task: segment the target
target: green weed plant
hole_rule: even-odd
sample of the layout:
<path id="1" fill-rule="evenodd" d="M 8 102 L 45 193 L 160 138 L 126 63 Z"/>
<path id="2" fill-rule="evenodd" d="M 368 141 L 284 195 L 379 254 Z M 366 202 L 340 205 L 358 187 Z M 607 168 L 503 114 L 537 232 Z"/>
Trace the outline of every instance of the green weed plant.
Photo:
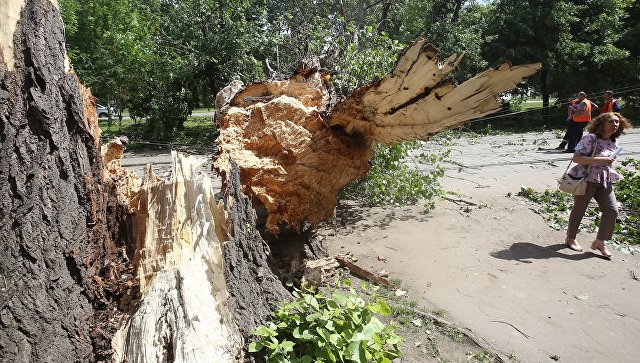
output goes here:
<path id="1" fill-rule="evenodd" d="M 366 302 L 353 288 L 349 288 L 347 294 L 335 289 L 325 293 L 304 287 L 293 291 L 294 300 L 284 305 L 275 313 L 274 317 L 268 324 L 258 327 L 255 331 L 256 340 L 249 344 L 248 351 L 263 357 L 268 362 L 294 362 L 298 363 L 327 362 L 375 362 L 388 363 L 401 355 L 400 348 L 403 339 L 394 332 L 395 327 L 381 322 L 375 315 L 386 316 L 391 314 L 391 309 L 387 303 L 378 297 Z M 344 284 L 350 285 L 349 280 L 344 280 Z M 367 289 L 365 284 L 362 289 Z"/>
<path id="2" fill-rule="evenodd" d="M 444 175 L 444 168 L 441 164 L 449 155 L 449 149 L 432 152 L 423 152 L 423 143 L 415 141 L 390 146 L 378 145 L 375 149 L 375 155 L 371 162 L 371 168 L 366 176 L 349 184 L 340 194 L 340 199 L 356 200 L 368 206 L 397 205 L 409 205 L 424 201 L 426 210 L 432 210 L 435 206 L 434 198 L 443 194 L 440 180 Z"/>

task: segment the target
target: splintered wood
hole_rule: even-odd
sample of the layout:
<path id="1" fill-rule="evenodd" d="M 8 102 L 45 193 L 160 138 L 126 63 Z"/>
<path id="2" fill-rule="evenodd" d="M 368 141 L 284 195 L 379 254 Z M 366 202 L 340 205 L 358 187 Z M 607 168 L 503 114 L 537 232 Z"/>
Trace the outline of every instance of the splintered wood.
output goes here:
<path id="1" fill-rule="evenodd" d="M 378 82 L 358 89 L 335 107 L 331 114 L 330 125 L 339 125 L 349 134 L 357 134 L 383 144 L 393 144 L 405 141 L 424 139 L 441 131 L 459 126 L 472 119 L 497 111 L 501 105 L 497 96 L 501 93 L 515 88 L 517 84 L 540 69 L 541 63 L 517 66 L 506 63 L 494 69 L 490 69 L 456 86 L 449 76 L 461 60 L 462 56 L 453 55 L 441 64 L 438 58 L 438 50 L 422 39 L 405 49 L 401 55 L 393 71 Z"/>
<path id="2" fill-rule="evenodd" d="M 261 202 L 268 212 L 267 228 L 276 234 L 280 223 L 299 229 L 302 220 L 315 224 L 331 216 L 336 203 L 336 195 L 348 182 L 364 176 L 368 169 L 367 161 L 372 157 L 372 145 L 365 140 L 345 135 L 328 127 L 320 114 L 329 106 L 329 92 L 322 74 L 312 71 L 298 73 L 289 80 L 269 82 L 250 85 L 233 97 L 230 107 L 223 118 L 219 140 L 221 152 L 214 164 L 217 169 L 228 173 L 229 159 L 233 159 L 240 167 L 242 183 L 245 187 L 245 193 L 251 194 Z"/>
<path id="3" fill-rule="evenodd" d="M 337 268 L 341 267 L 348 269 L 352 275 L 359 278 L 376 284 L 376 285 L 384 287 L 390 290 L 396 290 L 397 287 L 387 280 L 383 276 L 377 275 L 357 265 L 351 255 L 340 254 L 335 256 L 314 260 L 306 261 L 305 266 L 304 279 L 309 282 L 315 285 L 320 286 L 330 282 L 329 278 L 334 276 Z"/>
<path id="4" fill-rule="evenodd" d="M 393 71 L 382 80 L 358 89 L 332 109 L 329 75 L 312 69 L 300 69 L 290 79 L 253 84 L 242 88 L 237 82 L 223 90 L 217 97 L 219 113 L 216 117 L 222 128 L 219 139 L 221 151 L 213 165 L 220 171 L 227 172 L 229 157 L 238 163 L 245 192 L 255 197 L 268 213 L 266 225 L 271 232 L 277 233 L 282 225 L 299 230 L 303 222 L 315 224 L 330 217 L 336 205 L 338 192 L 348 183 L 365 175 L 376 143 L 392 144 L 410 140 L 425 139 L 438 132 L 458 126 L 467 121 L 498 110 L 500 106 L 497 95 L 513 88 L 523 79 L 540 69 L 540 64 L 517 66 L 504 64 L 497 68 L 488 70 L 458 86 L 454 86 L 449 76 L 461 58 L 454 55 L 441 64 L 436 50 L 422 39 L 414 43 L 403 52 Z"/>
<path id="5" fill-rule="evenodd" d="M 206 175 L 195 175 L 194 170 L 203 161 L 194 158 L 178 157 L 175 151 L 172 155 L 173 171 L 171 180 L 166 181 L 156 178 L 149 165 L 137 197 L 133 199 L 133 238 L 136 245 L 134 261 L 140 284 L 141 299 L 139 306 L 113 338 L 114 361 L 131 363 L 179 361 L 190 362 L 239 362 L 242 338 L 229 309 L 221 241 L 229 239 L 222 230 L 214 227 L 225 223 L 224 211 L 214 200 L 211 179 Z M 111 152 L 117 154 L 118 141 L 111 145 Z"/>

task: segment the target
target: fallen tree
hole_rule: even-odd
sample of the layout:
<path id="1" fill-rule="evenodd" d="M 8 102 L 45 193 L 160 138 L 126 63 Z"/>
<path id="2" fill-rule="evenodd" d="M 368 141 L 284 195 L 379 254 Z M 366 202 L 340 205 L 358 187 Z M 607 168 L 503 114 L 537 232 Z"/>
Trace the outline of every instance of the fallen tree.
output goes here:
<path id="1" fill-rule="evenodd" d="M 233 159 L 238 163 L 245 192 L 260 202 L 268 212 L 267 227 L 272 233 L 278 233 L 282 225 L 298 230 L 304 222 L 315 224 L 329 217 L 333 212 L 337 202 L 337 193 L 349 182 L 366 175 L 375 143 L 392 144 L 410 140 L 426 139 L 438 132 L 461 125 L 466 121 L 494 112 L 500 108 L 498 94 L 512 89 L 525 77 L 534 73 L 540 68 L 540 64 L 517 66 L 506 64 L 484 72 L 458 86 L 453 85 L 450 74 L 462 58 L 455 55 L 440 63 L 437 50 L 421 38 L 404 50 L 391 73 L 373 84 L 356 89 L 351 95 L 336 103 L 329 80 L 329 74 L 313 68 L 300 67 L 291 78 L 278 81 L 268 81 L 245 86 L 235 82 L 219 93 L 217 99 L 218 121 L 221 126 L 219 141 L 222 150 L 214 165 L 223 173 L 229 169 L 228 159 Z"/>
<path id="2" fill-rule="evenodd" d="M 244 341 L 280 302 L 289 298 L 269 248 L 257 229 L 253 202 L 259 202 L 267 210 L 267 228 L 278 233 L 282 225 L 298 230 L 302 222 L 316 223 L 331 215 L 338 190 L 350 181 L 366 174 L 374 143 L 390 143 L 425 137 L 499 108 L 495 97 L 540 67 L 502 65 L 456 87 L 447 78 L 460 58 L 452 57 L 440 66 L 436 51 L 421 39 L 406 50 L 390 75 L 338 102 L 332 93 L 328 75 L 312 68 L 301 68 L 288 80 L 263 82 L 244 87 L 236 82 L 219 94 L 222 151 L 215 164 L 224 175 L 224 190 L 217 200 L 209 175 L 195 172 L 203 161 L 174 155 L 172 175 L 168 180 L 155 177 L 149 167 L 143 179 L 120 167 L 124 140 L 113 141 L 101 155 L 93 97 L 79 82 L 66 59 L 63 31 L 56 0 L 0 0 L 0 187 L 0 325 L 0 360 L 11 362 L 157 362 L 242 361 Z"/>

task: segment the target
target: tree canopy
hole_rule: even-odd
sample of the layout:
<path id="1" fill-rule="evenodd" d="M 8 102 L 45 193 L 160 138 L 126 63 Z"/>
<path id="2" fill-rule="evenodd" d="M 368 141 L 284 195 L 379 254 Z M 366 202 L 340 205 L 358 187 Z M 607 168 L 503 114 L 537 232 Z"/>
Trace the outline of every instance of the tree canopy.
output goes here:
<path id="1" fill-rule="evenodd" d="M 70 57 L 76 71 L 100 101 L 128 109 L 132 115 L 147 118 L 148 130 L 156 136 L 166 136 L 179 129 L 195 107 L 212 107 L 215 93 L 232 80 L 252 81 L 289 74 L 301 62 L 312 62 L 333 72 L 333 83 L 343 94 L 376 79 L 390 70 L 400 50 L 417 37 L 423 36 L 441 50 L 442 54 L 465 53 L 463 62 L 454 77 L 459 81 L 501 62 L 526 63 L 543 62 L 543 70 L 524 86 L 541 94 L 547 106 L 552 95 L 565 98 L 580 90 L 598 94 L 605 89 L 619 90 L 632 101 L 631 92 L 638 83 L 638 25 L 640 6 L 636 0 L 590 0 L 570 1 L 548 0 L 498 0 L 490 1 L 456 0 L 321 0 L 310 3 L 287 0 L 233 0 L 224 2 L 209 0 L 61 0 Z"/>

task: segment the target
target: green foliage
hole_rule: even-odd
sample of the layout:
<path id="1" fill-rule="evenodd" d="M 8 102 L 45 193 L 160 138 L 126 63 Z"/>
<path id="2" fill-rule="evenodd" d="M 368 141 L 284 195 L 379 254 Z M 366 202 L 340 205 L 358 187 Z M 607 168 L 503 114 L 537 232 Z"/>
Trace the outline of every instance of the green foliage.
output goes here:
<path id="1" fill-rule="evenodd" d="M 372 27 L 367 27 L 361 32 L 359 46 L 353 43 L 348 45 L 334 67 L 337 74 L 332 80 L 339 93 L 343 94 L 347 94 L 363 84 L 371 83 L 374 80 L 379 79 L 391 71 L 399 53 L 403 47 L 400 43 L 391 39 L 385 34 L 378 34 L 374 32 Z"/>
<path id="2" fill-rule="evenodd" d="M 401 6 L 394 8 L 392 24 L 397 24 L 398 31 L 394 36 L 406 43 L 410 42 L 420 36 L 424 37 L 441 51 L 441 56 L 447 57 L 454 53 L 466 55 L 453 74 L 457 82 L 462 82 L 480 72 L 485 70 L 488 64 L 482 56 L 482 50 L 485 44 L 493 38 L 484 34 L 488 19 L 487 6 L 473 1 L 454 1 L 434 0 L 430 1 L 418 0 L 408 0 Z M 460 3 L 460 7 L 456 10 L 456 3 Z"/>
<path id="3" fill-rule="evenodd" d="M 426 209 L 432 209 L 434 205 L 433 198 L 443 193 L 439 180 L 444 174 L 444 168 L 438 164 L 450 155 L 448 150 L 426 153 L 421 151 L 423 144 L 419 142 L 405 142 L 405 143 L 389 146 L 378 145 L 375 149 L 375 155 L 371 162 L 370 172 L 363 178 L 349 184 L 341 193 L 340 198 L 357 200 L 366 205 L 387 205 L 391 204 L 402 205 L 413 204 L 424 200 Z M 419 165 L 427 169 L 420 170 Z"/>
<path id="4" fill-rule="evenodd" d="M 399 347 L 403 339 L 394 333 L 394 325 L 386 325 L 373 315 L 388 316 L 392 310 L 383 300 L 367 301 L 360 297 L 354 288 L 350 288 L 348 295 L 338 291 L 321 292 L 307 289 L 293 291 L 294 301 L 286 304 L 277 311 L 272 321 L 265 325 L 258 327 L 254 333 L 257 339 L 249 345 L 249 352 L 260 354 L 269 362 L 390 362 L 401 355 Z M 349 284 L 349 280 L 344 281 Z"/>
<path id="5" fill-rule="evenodd" d="M 536 192 L 533 188 L 521 187 L 521 189 L 516 195 L 527 199 L 536 204 L 537 206 L 531 210 L 541 215 L 546 222 L 555 230 L 561 230 L 566 229 L 568 222 L 568 216 L 573 204 L 573 197 L 566 193 L 556 190 L 551 190 L 547 189 L 542 192 Z M 585 214 L 588 218 L 583 219 L 580 229 L 587 230 L 593 230 L 595 227 L 593 219 L 597 214 L 596 208 L 589 208 Z"/>
<path id="6" fill-rule="evenodd" d="M 617 241 L 640 244 L 640 160 L 636 159 L 628 159 L 622 162 L 623 168 L 615 168 L 624 178 L 624 179 L 616 183 L 615 188 L 616 197 L 623 207 L 620 211 L 619 218 L 619 222 L 616 226 L 616 233 L 622 237 Z"/>
<path id="7" fill-rule="evenodd" d="M 619 244 L 640 244 L 640 172 L 640 161 L 636 159 L 628 159 L 622 162 L 623 168 L 615 168 L 625 178 L 615 184 L 615 191 L 617 200 L 622 206 L 619 211 L 618 221 L 612 241 Z M 537 205 L 532 210 L 541 215 L 550 226 L 558 231 L 567 227 L 569 213 L 573 203 L 573 196 L 558 190 L 546 190 L 542 192 L 538 192 L 531 188 L 522 187 L 517 195 L 526 198 Z M 600 208 L 596 207 L 589 207 L 586 212 L 580 228 L 587 231 L 594 231 L 599 223 Z"/>
<path id="8" fill-rule="evenodd" d="M 523 84 L 522 88 L 538 91 L 548 96 L 556 93 L 561 100 L 581 89 L 590 94 L 612 88 L 625 102 L 625 111 L 640 107 L 640 98 L 634 92 L 640 78 L 640 47 L 637 39 L 640 32 L 640 2 L 633 0 L 526 1 L 506 0 L 485 1 L 463 0 L 407 0 L 403 1 L 321 0 L 309 4 L 290 0 L 234 0 L 223 2 L 212 0 L 167 1 L 163 0 L 60 0 L 60 7 L 66 30 L 68 52 L 75 70 L 101 103 L 129 110 L 132 116 L 147 119 L 146 137 L 169 139 L 174 131 L 180 131 L 192 109 L 202 106 L 211 106 L 216 92 L 234 79 L 252 82 L 271 75 L 287 76 L 303 61 L 318 60 L 316 64 L 335 73 L 332 79 L 339 93 L 345 94 L 362 85 L 372 82 L 391 70 L 400 49 L 422 35 L 441 50 L 441 58 L 464 52 L 465 56 L 453 75 L 458 83 L 492 66 L 507 60 L 517 64 L 543 62 L 543 70 Z M 549 125 L 561 119 L 566 108 L 525 113 L 514 118 L 501 118 L 491 122 L 513 121 L 516 127 L 530 121 L 538 125 Z"/>
<path id="9" fill-rule="evenodd" d="M 543 0 L 539 1 L 497 0 L 491 7 L 488 25 L 485 29 L 485 34 L 494 39 L 483 49 L 483 56 L 492 64 L 508 60 L 517 63 L 543 62 L 543 67 L 538 77 L 531 77 L 528 84 L 543 93 L 543 98 L 556 91 L 561 99 L 582 89 L 590 93 L 609 88 L 614 89 L 620 84 L 612 84 L 612 80 L 623 80 L 627 84 L 638 81 L 629 79 L 629 73 L 622 70 L 620 66 L 636 63 L 628 58 L 629 52 L 619 40 L 626 28 L 624 22 L 631 5 L 635 1 L 625 0 L 605 1 L 593 0 L 569 1 Z"/>
<path id="10" fill-rule="evenodd" d="M 155 26 L 150 20 L 149 15 L 138 3 L 130 0 L 61 0 L 60 4 L 62 17 L 66 27 L 66 37 L 68 53 L 75 70 L 83 83 L 91 89 L 94 96 L 103 104 L 114 106 L 120 110 L 131 105 L 139 95 L 141 87 L 149 77 L 149 63 L 152 57 L 152 36 Z"/>

